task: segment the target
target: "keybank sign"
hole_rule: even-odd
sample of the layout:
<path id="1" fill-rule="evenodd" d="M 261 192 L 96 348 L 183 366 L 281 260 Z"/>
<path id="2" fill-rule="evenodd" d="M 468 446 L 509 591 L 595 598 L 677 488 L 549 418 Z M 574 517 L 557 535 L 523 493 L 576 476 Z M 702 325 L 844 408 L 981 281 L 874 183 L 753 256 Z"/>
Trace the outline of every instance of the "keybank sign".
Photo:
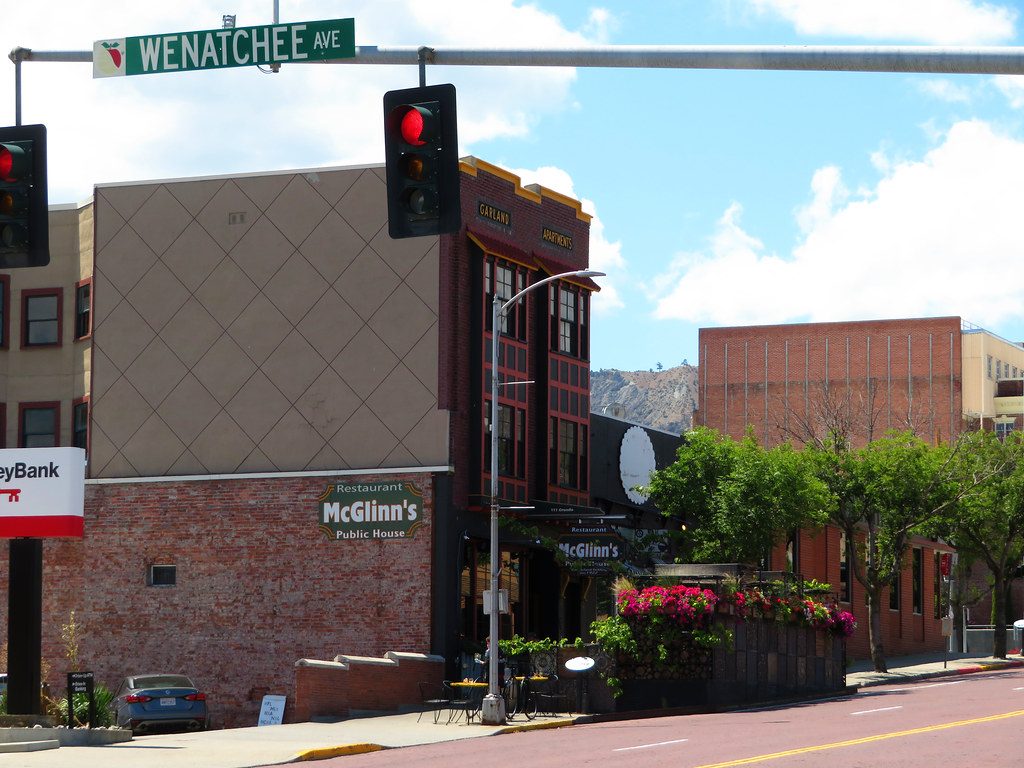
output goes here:
<path id="1" fill-rule="evenodd" d="M 342 483 L 329 485 L 319 499 L 319 530 L 332 540 L 409 539 L 424 525 L 422 492 L 413 482 L 376 482 L 372 483 Z"/>
<path id="2" fill-rule="evenodd" d="M 0 450 L 0 538 L 35 537 L 83 537 L 85 456 L 83 448 L 59 448 L 8 449 Z"/>

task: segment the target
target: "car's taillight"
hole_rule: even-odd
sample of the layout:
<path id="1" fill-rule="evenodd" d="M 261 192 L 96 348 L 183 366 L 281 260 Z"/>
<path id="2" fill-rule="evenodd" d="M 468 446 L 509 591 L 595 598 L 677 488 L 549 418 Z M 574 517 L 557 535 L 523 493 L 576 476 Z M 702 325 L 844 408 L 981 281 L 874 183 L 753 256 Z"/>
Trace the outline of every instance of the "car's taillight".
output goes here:
<path id="1" fill-rule="evenodd" d="M 204 693 L 196 693 L 194 694 L 186 695 L 184 698 L 189 701 L 205 701 L 206 697 Z"/>
<path id="2" fill-rule="evenodd" d="M 133 695 L 127 695 L 125 698 L 126 703 L 142 703 L 147 702 L 152 700 L 151 697 L 143 695 L 131 694 Z"/>

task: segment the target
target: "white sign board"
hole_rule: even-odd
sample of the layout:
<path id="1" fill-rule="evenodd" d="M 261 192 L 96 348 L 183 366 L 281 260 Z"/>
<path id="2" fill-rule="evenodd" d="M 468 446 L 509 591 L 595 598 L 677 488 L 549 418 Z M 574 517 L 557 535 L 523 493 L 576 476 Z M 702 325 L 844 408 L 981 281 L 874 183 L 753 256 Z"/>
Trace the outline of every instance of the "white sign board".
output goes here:
<path id="1" fill-rule="evenodd" d="M 79 447 L 0 449 L 0 538 L 33 537 L 83 537 L 84 504 L 85 451 Z"/>
<path id="2" fill-rule="evenodd" d="M 282 695 L 265 695 L 263 698 L 258 722 L 258 726 L 281 724 L 283 719 L 286 701 L 286 696 Z"/>

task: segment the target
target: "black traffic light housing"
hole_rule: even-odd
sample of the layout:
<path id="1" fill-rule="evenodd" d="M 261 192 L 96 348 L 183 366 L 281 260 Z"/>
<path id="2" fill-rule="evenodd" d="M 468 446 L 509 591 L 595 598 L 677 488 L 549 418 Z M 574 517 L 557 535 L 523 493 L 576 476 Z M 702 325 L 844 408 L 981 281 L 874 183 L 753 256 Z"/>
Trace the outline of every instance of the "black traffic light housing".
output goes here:
<path id="1" fill-rule="evenodd" d="M 46 147 L 46 131 L 43 125 L 0 127 L 0 270 L 16 268 L 46 266 L 49 262 L 49 240 Z"/>
<path id="2" fill-rule="evenodd" d="M 392 239 L 456 232 L 461 224 L 460 191 L 455 88 L 451 83 L 387 92 L 384 97 L 386 179 L 388 207 L 389 231 Z"/>

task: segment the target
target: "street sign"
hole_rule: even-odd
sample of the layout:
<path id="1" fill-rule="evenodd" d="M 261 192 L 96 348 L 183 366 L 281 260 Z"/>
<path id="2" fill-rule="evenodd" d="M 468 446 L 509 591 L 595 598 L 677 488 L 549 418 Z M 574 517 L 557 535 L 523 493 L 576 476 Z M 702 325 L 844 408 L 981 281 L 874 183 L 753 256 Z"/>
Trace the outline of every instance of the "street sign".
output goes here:
<path id="1" fill-rule="evenodd" d="M 93 45 L 93 77 L 98 78 L 156 73 L 353 58 L 355 54 L 354 33 L 354 18 L 281 24 L 99 40 Z"/>

